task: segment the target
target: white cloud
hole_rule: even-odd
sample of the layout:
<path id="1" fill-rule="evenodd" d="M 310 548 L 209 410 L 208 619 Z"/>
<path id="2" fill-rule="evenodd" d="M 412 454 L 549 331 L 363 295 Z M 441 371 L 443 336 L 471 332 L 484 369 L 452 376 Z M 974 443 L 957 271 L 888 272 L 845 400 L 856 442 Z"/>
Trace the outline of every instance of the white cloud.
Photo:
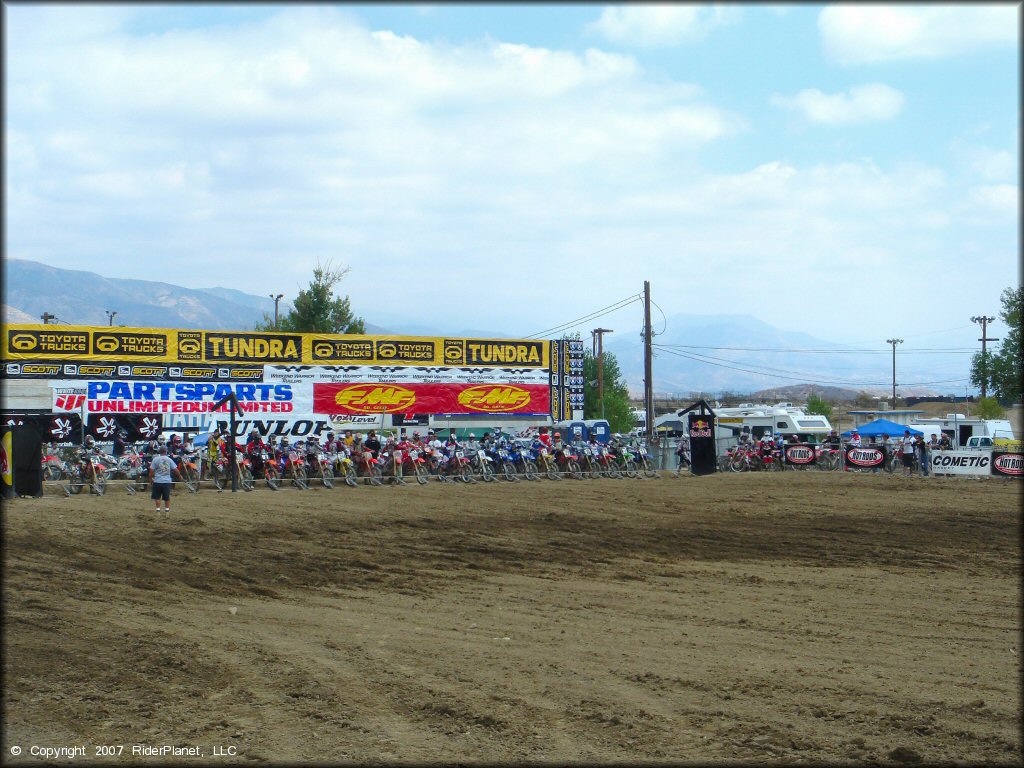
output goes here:
<path id="1" fill-rule="evenodd" d="M 664 47 L 703 39 L 717 27 L 736 22 L 742 14 L 738 8 L 729 6 L 706 6 L 679 4 L 667 4 L 641 5 L 606 6 L 598 20 L 588 27 L 589 31 L 600 34 L 613 43 L 646 47 Z"/>
<path id="2" fill-rule="evenodd" d="M 1020 4 L 943 5 L 931 4 L 890 6 L 870 4 L 828 6 L 820 12 L 818 21 L 823 47 L 830 57 L 844 64 L 855 64 L 913 58 L 933 58 L 957 55 L 997 47 L 1019 46 Z"/>
<path id="3" fill-rule="evenodd" d="M 816 89 L 804 89 L 792 97 L 775 94 L 770 98 L 773 105 L 798 110 L 810 122 L 834 125 L 889 120 L 899 114 L 903 107 L 905 99 L 901 92 L 884 84 L 874 83 L 851 88 L 848 93 L 826 94 Z"/>

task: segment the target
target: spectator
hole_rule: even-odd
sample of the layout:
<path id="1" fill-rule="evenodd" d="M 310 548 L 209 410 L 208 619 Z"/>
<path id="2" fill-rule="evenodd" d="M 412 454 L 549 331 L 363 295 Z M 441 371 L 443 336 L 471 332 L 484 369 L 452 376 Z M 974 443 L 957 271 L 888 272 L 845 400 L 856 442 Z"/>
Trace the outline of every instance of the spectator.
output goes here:
<path id="1" fill-rule="evenodd" d="M 162 445 L 157 456 L 153 458 L 149 470 L 149 476 L 152 487 L 151 498 L 155 503 L 156 513 L 160 514 L 161 500 L 163 500 L 163 514 L 165 518 L 169 518 L 170 508 L 170 495 L 172 483 L 172 475 L 180 476 L 176 464 L 168 455 L 168 449 L 166 445 Z"/>
<path id="2" fill-rule="evenodd" d="M 940 437 L 938 446 L 939 450 L 947 451 L 951 449 L 951 440 L 947 434 L 943 433 Z"/>
<path id="3" fill-rule="evenodd" d="M 922 434 L 915 438 L 915 450 L 921 475 L 925 477 L 929 476 L 930 450 L 929 444 L 925 442 Z"/>
<path id="4" fill-rule="evenodd" d="M 915 444 L 909 430 L 905 430 L 904 435 L 900 441 L 900 448 L 904 473 L 908 477 L 912 475 L 915 450 Z"/>

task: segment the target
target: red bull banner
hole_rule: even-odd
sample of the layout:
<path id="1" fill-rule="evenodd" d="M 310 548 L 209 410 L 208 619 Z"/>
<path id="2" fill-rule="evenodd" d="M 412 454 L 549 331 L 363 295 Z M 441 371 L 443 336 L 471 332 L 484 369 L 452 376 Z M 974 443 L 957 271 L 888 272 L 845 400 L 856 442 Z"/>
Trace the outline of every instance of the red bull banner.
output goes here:
<path id="1" fill-rule="evenodd" d="M 411 413 L 490 414 L 510 413 L 521 414 L 548 414 L 550 387 L 539 384 L 478 384 L 368 383 L 313 383 L 313 413 L 337 415 L 352 414 Z"/>

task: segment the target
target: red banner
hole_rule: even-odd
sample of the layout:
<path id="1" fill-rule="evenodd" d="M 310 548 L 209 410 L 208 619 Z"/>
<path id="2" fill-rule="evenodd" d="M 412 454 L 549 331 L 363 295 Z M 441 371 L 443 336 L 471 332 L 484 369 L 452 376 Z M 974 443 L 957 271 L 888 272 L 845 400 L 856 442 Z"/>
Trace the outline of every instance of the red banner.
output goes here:
<path id="1" fill-rule="evenodd" d="M 549 386 L 537 384 L 479 384 L 357 383 L 313 383 L 313 409 L 315 413 L 331 415 L 350 414 L 413 413 L 427 414 L 448 413 L 470 414 L 474 413 L 491 414 L 509 413 L 524 414 L 547 414 L 549 409 Z"/>

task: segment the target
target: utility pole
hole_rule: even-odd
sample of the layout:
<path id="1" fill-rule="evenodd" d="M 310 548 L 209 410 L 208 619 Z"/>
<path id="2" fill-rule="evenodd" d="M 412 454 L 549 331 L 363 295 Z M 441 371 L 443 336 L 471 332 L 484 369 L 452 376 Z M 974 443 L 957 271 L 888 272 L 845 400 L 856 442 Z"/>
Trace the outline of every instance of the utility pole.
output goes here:
<path id="1" fill-rule="evenodd" d="M 644 362 L 645 366 L 644 397 L 646 416 L 646 439 L 649 445 L 653 439 L 654 421 L 653 390 L 652 355 L 651 301 L 650 296 L 650 281 L 644 281 Z"/>
<path id="2" fill-rule="evenodd" d="M 601 418 L 605 419 L 605 414 L 603 394 L 603 334 L 614 332 L 610 329 L 600 328 L 592 329 L 592 333 L 597 342 L 598 385 L 598 394 L 601 410 Z"/>
<path id="3" fill-rule="evenodd" d="M 43 324 L 49 324 L 49 320 L 55 320 L 56 316 L 48 312 L 44 312 L 41 316 L 42 321 L 43 319 Z"/>
<path id="4" fill-rule="evenodd" d="M 269 296 L 274 302 L 275 309 L 274 310 L 274 329 L 278 331 L 279 301 L 283 298 L 283 294 L 270 294 Z"/>
<path id="5" fill-rule="evenodd" d="M 894 339 L 887 339 L 886 342 L 892 345 L 892 408 L 895 408 L 896 402 L 896 356 L 895 352 L 897 343 L 903 343 L 902 339 L 892 338 Z"/>
<path id="6" fill-rule="evenodd" d="M 981 397 L 983 400 L 986 396 L 987 366 L 986 345 L 987 341 L 995 341 L 1000 340 L 997 338 L 987 337 L 987 323 L 994 321 L 994 317 L 979 316 L 971 317 L 971 321 L 980 324 L 982 328 L 982 336 L 979 340 L 982 344 L 981 371 Z"/>
<path id="7" fill-rule="evenodd" d="M 107 324 L 112 327 L 113 322 L 113 318 L 119 313 L 116 311 L 104 310 L 108 316 L 109 323 Z"/>

